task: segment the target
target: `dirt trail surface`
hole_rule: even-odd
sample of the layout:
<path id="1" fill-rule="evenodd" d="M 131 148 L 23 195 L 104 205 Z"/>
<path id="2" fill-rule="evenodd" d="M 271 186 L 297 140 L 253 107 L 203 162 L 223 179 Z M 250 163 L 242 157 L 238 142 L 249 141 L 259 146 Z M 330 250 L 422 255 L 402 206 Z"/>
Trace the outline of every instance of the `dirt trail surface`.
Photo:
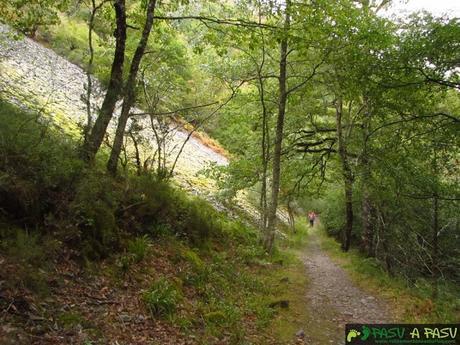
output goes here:
<path id="1" fill-rule="evenodd" d="M 312 317 L 305 329 L 305 343 L 311 345 L 344 344 L 344 329 L 346 323 L 387 323 L 392 321 L 391 315 L 384 301 L 358 288 L 350 279 L 344 269 L 332 260 L 325 251 L 321 249 L 319 236 L 315 228 L 309 236 L 309 243 L 302 259 L 305 265 L 310 282 L 307 293 L 309 313 Z"/>

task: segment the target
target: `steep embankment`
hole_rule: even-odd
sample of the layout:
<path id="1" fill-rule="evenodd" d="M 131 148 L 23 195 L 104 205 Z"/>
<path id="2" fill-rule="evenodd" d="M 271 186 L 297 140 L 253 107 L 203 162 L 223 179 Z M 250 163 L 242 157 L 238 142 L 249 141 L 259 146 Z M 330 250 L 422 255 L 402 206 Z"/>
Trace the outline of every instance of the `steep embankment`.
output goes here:
<path id="1" fill-rule="evenodd" d="M 81 68 L 69 62 L 52 51 L 27 38 L 14 39 L 6 26 L 0 26 L 1 57 L 0 68 L 0 81 L 1 93 L 21 104 L 41 109 L 43 113 L 49 115 L 57 125 L 69 131 L 77 131 L 77 123 L 84 124 L 87 116 L 84 98 L 86 91 L 87 75 Z M 182 182 L 187 181 L 191 182 L 197 173 L 211 163 L 219 165 L 224 165 L 228 164 L 226 157 L 214 151 L 192 136 L 185 146 L 183 151 L 177 162 L 177 179 Z M 179 128 L 173 130 L 167 144 L 167 149 L 171 157 L 175 157 L 188 134 Z M 92 105 L 94 110 L 102 103 L 103 91 L 99 82 L 93 79 Z M 143 134 L 149 141 L 154 149 L 154 135 L 146 129 Z M 114 119 L 110 125 L 112 129 L 116 124 Z"/>
<path id="2" fill-rule="evenodd" d="M 68 61 L 51 50 L 28 38 L 17 38 L 7 26 L 0 24 L 0 97 L 24 106 L 40 110 L 44 115 L 49 117 L 55 125 L 72 134 L 79 135 L 78 124 L 85 124 L 87 117 L 87 111 L 84 99 L 86 92 L 87 76 L 84 70 Z M 181 150 L 176 166 L 174 180 L 183 188 L 194 194 L 198 194 L 212 202 L 218 208 L 222 207 L 216 198 L 216 187 L 214 181 L 199 174 L 203 169 L 212 165 L 222 166 L 228 164 L 227 158 L 206 145 L 194 136 L 188 138 L 189 134 L 179 124 L 170 126 L 166 148 L 171 164 Z M 156 149 L 156 143 L 149 119 L 146 117 L 141 120 L 145 128 L 141 133 L 149 144 L 152 154 Z M 103 90 L 100 83 L 93 79 L 93 90 L 91 100 L 94 115 L 103 98 Z M 246 201 L 243 193 L 238 199 L 238 205 L 250 214 L 254 215 L 258 212 Z M 111 121 L 109 132 L 113 132 L 116 122 L 116 118 Z M 138 109 L 134 112 L 143 112 Z"/>
<path id="3" fill-rule="evenodd" d="M 99 163 L 88 167 L 78 157 L 79 142 L 39 121 L 36 113 L 24 110 L 0 100 L 0 344 L 40 345 L 47 344 L 212 344 L 275 344 L 266 330 L 273 314 L 272 299 L 278 295 L 278 279 L 271 278 L 275 271 L 280 276 L 286 266 L 278 263 L 282 259 L 267 257 L 257 242 L 257 229 L 231 219 L 199 198 L 192 197 L 150 174 L 138 176 L 134 172 L 116 180 L 107 175 Z"/>
<path id="4" fill-rule="evenodd" d="M 269 258 L 257 243 L 258 231 L 226 216 L 198 198 L 191 198 L 180 191 L 149 176 L 129 176 L 124 180 L 111 178 L 98 170 L 86 172 L 77 156 L 78 141 L 80 133 L 77 123 L 86 118 L 85 104 L 81 98 L 86 80 L 85 72 L 32 40 L 13 40 L 5 27 L 1 27 L 0 97 L 35 110 L 27 113 L 2 101 L 0 130 L 3 169 L 1 192 L 22 207 L 19 211 L 10 206 L 0 218 L 0 307 L 1 313 L 0 344 L 156 344 L 278 344 L 269 328 L 277 307 L 279 296 L 290 289 L 291 281 L 285 274 L 291 264 L 284 261 L 282 254 Z M 175 181 L 190 192 L 201 195 L 219 206 L 213 197 L 216 190 L 212 181 L 196 175 L 207 164 L 223 165 L 228 163 L 227 159 L 192 137 L 185 147 L 177 166 Z M 169 147 L 174 157 L 188 134 L 180 130 L 174 130 Z M 56 126 L 72 136 L 62 135 L 60 130 L 49 130 L 48 124 L 35 120 L 37 111 Z M 16 225 L 11 220 L 22 218 L 28 216 L 28 223 Z M 98 91 L 94 98 L 94 108 L 100 101 L 102 92 Z M 252 213 L 249 203 L 242 204 Z"/>

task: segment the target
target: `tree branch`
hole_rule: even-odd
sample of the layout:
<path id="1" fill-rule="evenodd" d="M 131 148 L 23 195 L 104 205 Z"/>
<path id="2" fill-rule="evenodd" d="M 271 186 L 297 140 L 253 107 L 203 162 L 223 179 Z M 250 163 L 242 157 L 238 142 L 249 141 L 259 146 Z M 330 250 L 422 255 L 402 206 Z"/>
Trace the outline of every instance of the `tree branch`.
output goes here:
<path id="1" fill-rule="evenodd" d="M 216 102 L 209 103 L 201 105 L 193 106 L 177 109 L 172 111 L 155 113 L 150 112 L 134 113 L 130 114 L 130 116 L 141 116 L 146 115 L 159 116 L 163 116 L 170 115 L 178 113 L 185 111 L 190 110 L 207 107 L 220 103 L 216 101 Z"/>
<path id="2" fill-rule="evenodd" d="M 249 21 L 242 19 L 221 19 L 213 17 L 197 16 L 156 16 L 153 18 L 160 20 L 171 20 L 169 21 L 178 20 L 197 20 L 205 24 L 212 23 L 242 27 L 260 28 L 273 29 L 278 29 L 278 27 L 272 25 Z"/>

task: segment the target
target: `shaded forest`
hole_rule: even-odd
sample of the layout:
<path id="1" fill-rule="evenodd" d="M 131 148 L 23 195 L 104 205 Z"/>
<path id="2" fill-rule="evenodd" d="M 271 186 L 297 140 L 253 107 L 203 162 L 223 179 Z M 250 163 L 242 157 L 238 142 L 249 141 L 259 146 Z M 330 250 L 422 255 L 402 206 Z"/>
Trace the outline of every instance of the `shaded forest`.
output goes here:
<path id="1" fill-rule="evenodd" d="M 0 19 L 9 33 L 0 35 L 0 69 L 6 69 L 9 43 L 30 38 L 83 69 L 86 78 L 81 94 L 84 117 L 78 122 L 53 115 L 51 103 L 18 101 L 18 90 L 0 83 L 0 261 L 5 269 L 0 274 L 2 319 L 18 325 L 32 315 L 56 320 L 63 330 L 96 318 L 97 311 L 90 315 L 56 311 L 62 299 L 40 309 L 30 296 L 56 295 L 56 288 L 70 293 L 89 281 L 65 285 L 52 270 L 72 271 L 75 276 L 102 273 L 103 279 L 90 293 L 115 285 L 127 300 L 138 294 L 149 318 L 162 320 L 162 331 L 147 328 L 144 339 L 123 338 L 124 343 L 143 344 L 163 331 L 160 343 L 235 344 L 289 343 L 264 330 L 275 320 L 282 319 L 285 300 L 294 301 L 296 297 L 284 297 L 279 282 L 294 280 L 302 286 L 302 266 L 295 257 L 312 235 L 306 221 L 308 211 L 317 213 L 317 228 L 340 244 L 341 256 L 353 260 L 352 270 L 363 270 L 423 295 L 423 303 L 405 314 L 406 320 L 456 322 L 459 314 L 460 248 L 460 19 L 421 12 L 405 17 L 388 16 L 391 1 L 340 0 L 286 1 L 35 0 L 7 2 L 0 9 Z M 184 163 L 194 158 L 183 150 L 194 139 L 229 164 L 205 164 L 190 183 L 210 186 L 212 193 L 197 192 L 192 197 L 177 180 Z M 87 339 L 110 339 L 114 319 L 108 319 L 102 331 L 86 332 Z M 38 344 L 47 343 L 25 326 L 23 342 L 33 333 Z M 94 344 L 78 336 L 74 328 L 73 343 Z M 256 212 L 245 212 L 241 202 Z M 178 131 L 182 142 L 175 142 Z"/>

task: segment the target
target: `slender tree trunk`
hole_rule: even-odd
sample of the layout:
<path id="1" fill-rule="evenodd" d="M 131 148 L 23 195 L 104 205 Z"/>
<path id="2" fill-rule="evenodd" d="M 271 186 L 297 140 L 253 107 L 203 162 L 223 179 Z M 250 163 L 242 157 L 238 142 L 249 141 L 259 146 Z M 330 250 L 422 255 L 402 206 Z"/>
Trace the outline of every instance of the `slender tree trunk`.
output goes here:
<path id="1" fill-rule="evenodd" d="M 261 213 L 260 228 L 263 234 L 266 230 L 267 224 L 267 188 L 268 166 L 268 154 L 269 156 L 268 147 L 268 135 L 267 114 L 264 100 L 263 96 L 264 90 L 262 85 L 264 81 L 260 80 L 261 86 L 260 92 L 261 96 L 261 103 L 263 104 L 262 123 L 262 135 L 261 148 L 262 170 L 261 186 L 260 205 Z"/>
<path id="2" fill-rule="evenodd" d="M 438 238 L 439 230 L 439 205 L 438 182 L 439 184 L 438 176 L 439 172 L 437 159 L 438 161 L 436 147 L 434 152 L 433 167 L 433 174 L 436 180 L 435 183 L 435 189 L 433 194 L 432 233 L 432 266 L 431 268 L 433 280 L 433 293 L 432 291 L 433 298 L 438 298 L 438 286 L 439 266 L 438 268 L 439 252 Z"/>
<path id="3" fill-rule="evenodd" d="M 379 218 L 379 224 L 377 228 L 378 235 L 380 239 L 383 251 L 383 257 L 385 264 L 386 270 L 390 276 L 393 276 L 392 261 L 390 250 L 388 231 L 390 224 L 388 224 L 387 218 L 385 214 L 385 203 L 381 207 L 376 210 L 377 218 Z M 378 255 L 377 251 L 375 255 Z"/>
<path id="4" fill-rule="evenodd" d="M 265 99 L 265 90 L 264 81 L 262 77 L 263 70 L 265 63 L 265 44 L 264 31 L 262 28 L 260 31 L 262 39 L 262 60 L 257 69 L 259 88 L 259 96 L 262 109 L 262 132 L 261 149 L 262 171 L 261 183 L 260 206 L 261 213 L 260 222 L 260 228 L 261 234 L 265 234 L 267 226 L 267 212 L 268 208 L 267 197 L 268 168 L 269 160 L 269 148 L 270 142 L 269 137 L 268 114 Z M 259 25 L 262 21 L 262 14 L 259 6 Z"/>
<path id="5" fill-rule="evenodd" d="M 265 42 L 263 38 L 263 31 L 262 34 L 263 43 L 262 48 L 262 61 L 257 70 L 258 71 L 259 97 L 262 109 L 262 125 L 261 123 L 262 131 L 261 149 L 262 171 L 261 183 L 260 206 L 261 214 L 260 225 L 261 234 L 264 234 L 267 226 L 267 185 L 268 171 L 269 149 L 269 139 L 268 114 L 265 99 L 265 91 L 264 82 L 262 77 L 262 73 L 265 62 Z M 261 20 L 259 15 L 259 22 Z"/>
<path id="6" fill-rule="evenodd" d="M 262 106 L 262 130 L 261 153 L 262 167 L 261 190 L 260 202 L 261 214 L 261 220 L 260 228 L 263 235 L 266 231 L 267 227 L 268 207 L 267 198 L 268 174 L 269 162 L 270 148 L 269 150 L 270 143 L 270 139 L 268 121 L 268 114 L 265 102 L 264 95 L 264 87 L 263 81 L 259 73 L 260 91 L 260 99 Z"/>
<path id="7" fill-rule="evenodd" d="M 136 138 L 131 129 L 129 132 L 129 135 L 133 143 L 135 151 L 135 155 L 136 167 L 137 175 L 140 176 L 142 172 L 142 165 L 140 157 L 140 152 L 138 143 Z"/>
<path id="8" fill-rule="evenodd" d="M 284 36 L 281 41 L 280 54 L 279 81 L 279 103 L 274 150 L 273 155 L 271 200 L 268 208 L 267 223 L 267 227 L 264 239 L 264 246 L 265 250 L 271 253 L 273 249 L 276 226 L 276 213 L 278 205 L 278 199 L 280 186 L 281 164 L 281 155 L 283 135 L 285 114 L 288 94 L 287 93 L 287 66 L 288 44 L 288 34 L 290 27 L 290 0 L 286 0 L 286 17 L 284 25 Z"/>
<path id="9" fill-rule="evenodd" d="M 368 179 L 363 182 L 363 189 L 362 212 L 362 225 L 363 223 L 362 235 L 363 249 L 367 256 L 372 257 L 374 256 L 374 249 L 373 242 L 374 232 L 373 225 L 371 222 L 371 203 L 368 184 Z M 363 173 L 363 177 L 370 172 L 368 170 L 365 166 L 365 170 Z"/>
<path id="10" fill-rule="evenodd" d="M 364 97 L 365 109 L 363 125 L 363 133 L 364 145 L 361 159 L 362 171 L 362 192 L 363 196 L 362 203 L 362 243 L 364 252 L 370 257 L 374 256 L 373 240 L 374 236 L 374 232 L 371 214 L 372 205 L 371 207 L 370 187 L 371 169 L 369 157 L 369 138 L 371 115 L 369 107 L 368 100 Z"/>
<path id="11" fill-rule="evenodd" d="M 92 109 L 91 105 L 92 83 L 92 75 L 94 55 L 93 40 L 93 31 L 95 16 L 98 8 L 96 5 L 95 0 L 91 0 L 92 7 L 90 16 L 88 20 L 88 39 L 89 57 L 86 74 L 87 78 L 86 95 L 85 104 L 86 102 L 87 118 L 87 122 L 84 128 L 84 142 L 86 143 L 89 139 L 89 135 L 92 125 Z"/>
<path id="12" fill-rule="evenodd" d="M 352 230 L 353 228 L 353 207 L 352 203 L 353 199 L 353 175 L 349 163 L 347 153 L 347 149 L 345 140 L 342 129 L 342 121 L 343 107 L 342 100 L 340 99 L 335 102 L 336 112 L 337 137 L 338 141 L 338 151 L 340 160 L 342 167 L 342 172 L 344 180 L 345 203 L 346 213 L 346 224 L 342 234 L 342 251 L 348 251 L 350 246 Z"/>
<path id="13" fill-rule="evenodd" d="M 433 231 L 432 246 L 432 269 L 431 267 L 433 278 L 433 298 L 437 298 L 438 294 L 438 259 L 439 251 L 438 244 L 439 222 L 439 198 L 436 192 L 433 198 L 433 223 L 432 227 Z"/>
<path id="14" fill-rule="evenodd" d="M 289 220 L 290 225 L 293 232 L 294 233 L 296 233 L 295 222 L 295 218 L 294 211 L 292 207 L 291 202 L 292 202 L 290 197 L 288 197 L 287 206 L 287 208 Z"/>
<path id="15" fill-rule="evenodd" d="M 146 19 L 143 30 L 142 35 L 137 47 L 131 63 L 130 70 L 127 82 L 125 86 L 125 90 L 122 109 L 119 118 L 113 145 L 107 167 L 109 172 L 114 175 L 116 174 L 118 160 L 121 150 L 121 148 L 125 131 L 131 108 L 135 101 L 136 89 L 136 81 L 141 61 L 145 51 L 153 24 L 154 18 L 154 13 L 156 4 L 156 0 L 150 0 L 147 8 Z"/>
<path id="16" fill-rule="evenodd" d="M 123 79 L 123 68 L 125 53 L 126 37 L 127 33 L 125 0 L 114 0 L 114 6 L 116 17 L 116 28 L 115 33 L 116 43 L 114 57 L 112 64 L 109 84 L 100 110 L 98 116 L 90 133 L 84 143 L 82 149 L 82 158 L 89 162 L 93 160 L 97 153 L 103 141 L 109 123 L 112 118 L 114 110 L 122 89 Z"/>

